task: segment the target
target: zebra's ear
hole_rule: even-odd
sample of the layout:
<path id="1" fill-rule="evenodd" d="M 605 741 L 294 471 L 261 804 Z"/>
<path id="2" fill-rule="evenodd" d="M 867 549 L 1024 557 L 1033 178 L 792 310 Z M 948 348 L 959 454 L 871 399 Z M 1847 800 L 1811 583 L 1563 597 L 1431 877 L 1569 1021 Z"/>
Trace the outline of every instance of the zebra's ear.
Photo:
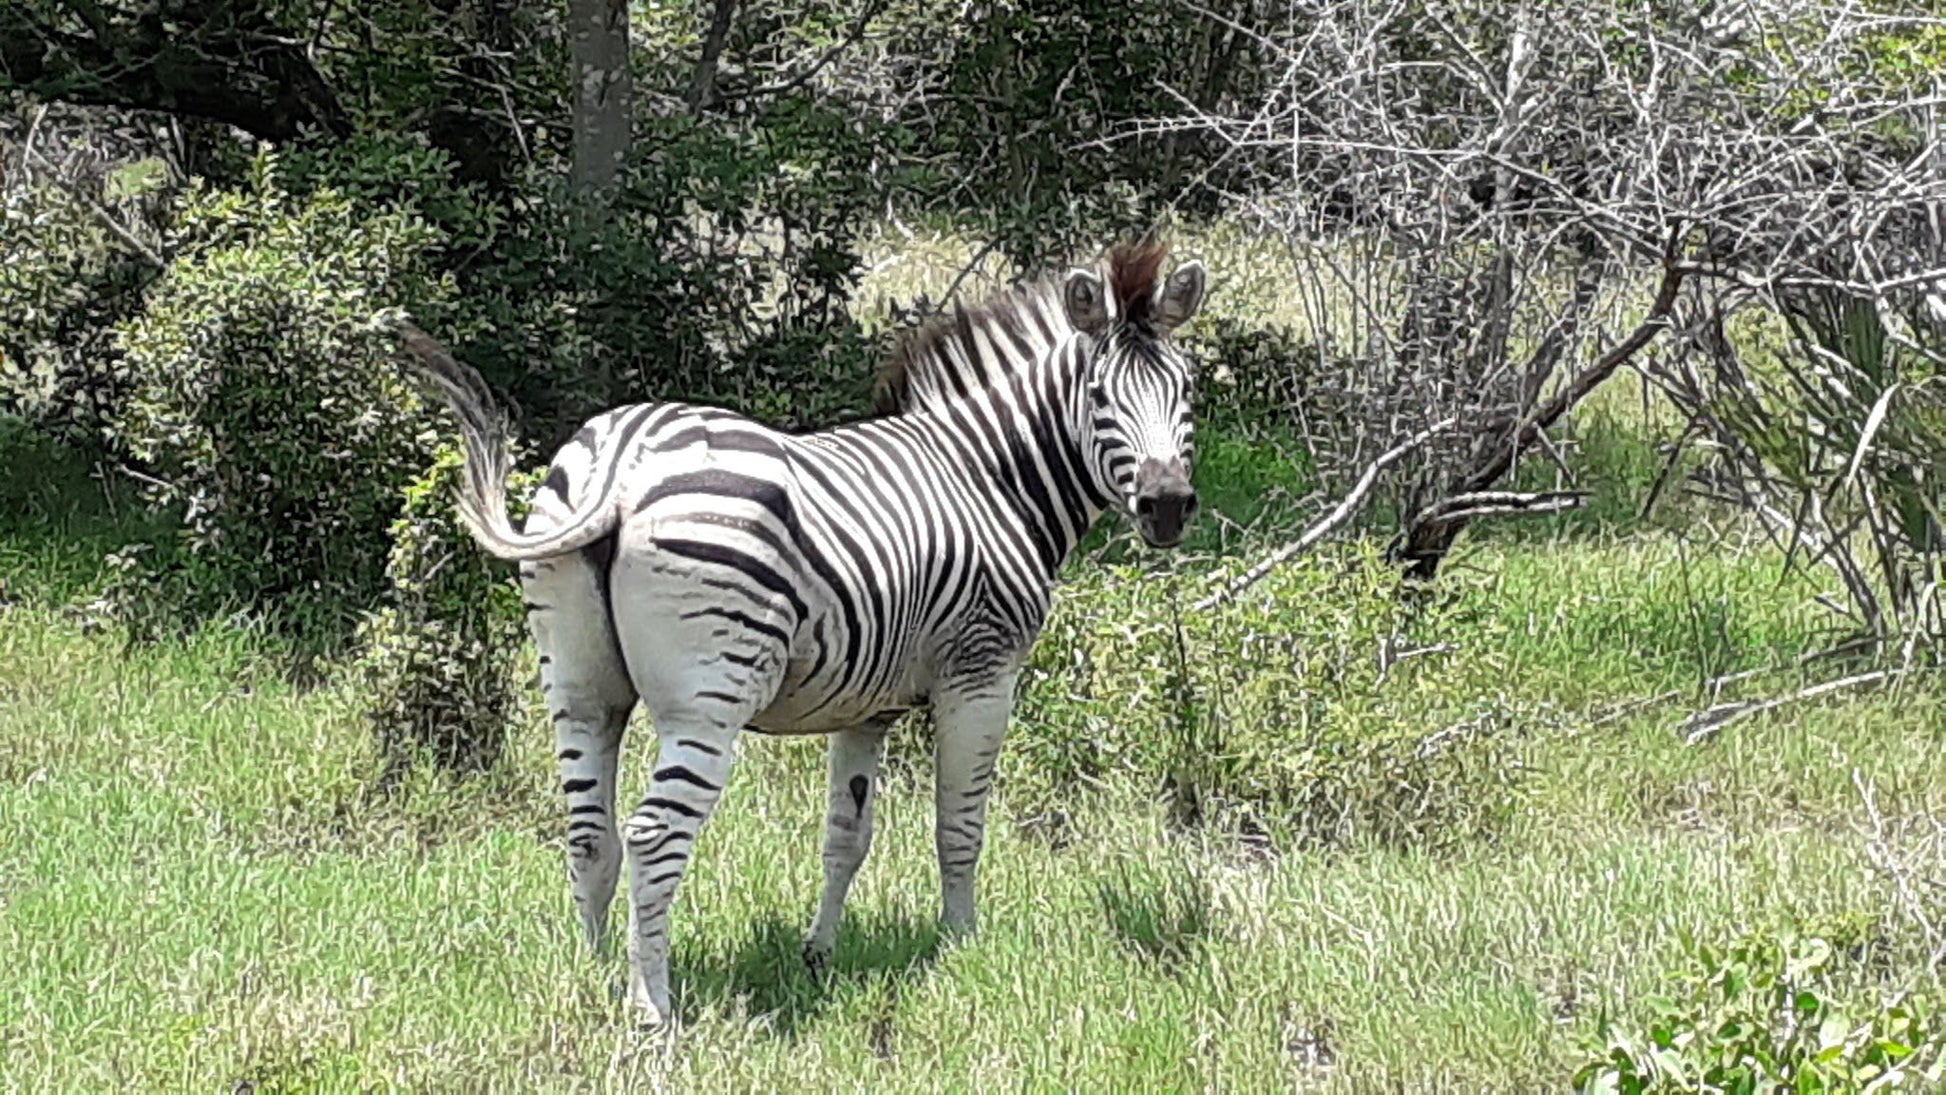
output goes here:
<path id="1" fill-rule="evenodd" d="M 1191 319 L 1198 311 L 1205 295 L 1206 283 L 1206 270 L 1199 261 L 1191 260 L 1178 267 L 1156 291 L 1155 312 L 1159 325 L 1165 330 L 1172 330 Z"/>
<path id="2" fill-rule="evenodd" d="M 1111 307 L 1103 279 L 1093 272 L 1077 269 L 1070 271 L 1063 284 L 1062 299 L 1068 322 L 1077 329 L 1092 334 L 1099 334 L 1109 326 L 1112 320 Z"/>

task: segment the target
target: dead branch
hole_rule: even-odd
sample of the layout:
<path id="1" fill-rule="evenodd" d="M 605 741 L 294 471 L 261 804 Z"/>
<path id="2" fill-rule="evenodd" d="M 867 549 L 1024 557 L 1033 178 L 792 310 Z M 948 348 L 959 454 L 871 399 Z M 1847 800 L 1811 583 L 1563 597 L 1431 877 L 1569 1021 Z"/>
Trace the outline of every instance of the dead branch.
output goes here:
<path id="1" fill-rule="evenodd" d="M 1729 685 L 1793 669 L 1800 669 L 1818 662 L 1870 650 L 1878 644 L 1871 636 L 1860 636 L 1826 648 L 1800 655 L 1791 660 L 1725 674 L 1705 681 L 1701 689 L 1713 704 Z M 1636 712 L 1681 698 L 1688 693 L 1689 689 L 1671 689 L 1659 693 L 1613 704 L 1589 721 L 1590 728 L 1609 724 Z"/>
<path id="2" fill-rule="evenodd" d="M 1408 523 L 1409 528 L 1436 532 L 1449 525 L 1463 524 L 1480 517 L 1499 516 L 1524 516 L 1554 514 L 1583 507 L 1591 494 L 1583 490 L 1541 492 L 1477 491 L 1451 496 L 1415 514 Z"/>
<path id="3" fill-rule="evenodd" d="M 1680 238 L 1680 229 L 1672 229 L 1667 238 L 1662 279 L 1647 314 L 1626 337 L 1599 357 L 1593 365 L 1572 377 L 1558 392 L 1502 440 L 1488 443 L 1486 459 L 1461 481 L 1455 494 L 1417 512 L 1394 542 L 1390 557 L 1405 565 L 1408 579 L 1430 581 L 1461 531 L 1474 516 L 1460 500 L 1483 495 L 1513 469 L 1521 456 L 1544 436 L 1546 430 L 1611 377 L 1667 327 L 1685 277 L 1672 258 Z M 1554 512 L 1569 507 L 1557 505 L 1551 509 L 1536 506 L 1526 512 Z M 1508 511 L 1489 509 L 1478 516 Z"/>
<path id="4" fill-rule="evenodd" d="M 1435 437 L 1456 425 L 1456 419 L 1446 419 L 1422 431 L 1384 453 L 1370 464 L 1354 487 L 1331 512 L 1310 527 L 1297 539 L 1279 548 L 1229 585 L 1192 605 L 1192 611 L 1202 612 L 1228 602 L 1260 581 L 1277 566 L 1308 549 L 1350 519 L 1365 502 L 1384 471 Z"/>
<path id="5" fill-rule="evenodd" d="M 1907 676 L 1914 671 L 1900 668 L 1871 671 L 1812 686 L 1781 696 L 1759 701 L 1742 701 L 1715 705 L 1686 719 L 1677 729 L 1684 734 L 1686 744 L 1694 746 L 1710 739 L 1724 727 L 1749 717 L 1785 706 L 1841 691 L 1887 683 Z"/>
<path id="6" fill-rule="evenodd" d="M 1913 296 L 1928 302 L 1910 323 L 1888 325 L 1887 340 L 1938 363 L 1919 327 L 1946 309 L 1946 140 L 1940 139 L 1941 87 L 1858 66 L 1860 51 L 1882 50 L 1887 35 L 1932 33 L 1942 23 L 1915 5 L 1892 11 L 1856 0 L 1832 0 L 1812 28 L 1792 0 L 1758 0 L 1708 12 L 1587 5 L 1550 11 L 1545 27 L 1490 0 L 1320 0 L 1263 21 L 1209 13 L 1283 62 L 1254 101 L 1199 108 L 1183 96 L 1183 114 L 1138 128 L 1147 134 L 1196 130 L 1216 140 L 1238 173 L 1260 172 L 1242 204 L 1290 254 L 1295 288 L 1326 384 L 1309 383 L 1301 422 L 1325 481 L 1358 475 L 1368 455 L 1447 417 L 1468 425 L 1414 451 L 1391 476 L 1408 519 L 1393 547 L 1413 578 L 1431 578 L 1467 521 L 1423 519 L 1465 510 L 1447 499 L 1500 488 L 1522 461 L 1549 447 L 1548 431 L 1625 365 L 1641 369 L 1683 299 L 1755 301 L 1776 313 L 1790 297 L 1822 290 L 1874 301 Z M 1884 520 L 1847 530 L 1854 513 L 1826 493 L 1828 528 L 1809 518 L 1820 559 L 1841 568 L 1854 601 L 1878 582 L 1895 588 L 1863 609 L 1874 621 L 1920 617 L 1943 576 L 1914 565 L 1901 572 L 1840 560 L 1854 531 L 1887 543 L 1898 529 Z M 1799 492 L 1747 473 L 1752 460 L 1705 454 L 1747 480 L 1722 492 L 1761 501 L 1766 524 L 1797 533 Z M 1896 399 L 1870 392 L 1886 409 L 1844 454 L 1860 472 L 1848 491 L 1886 493 L 1869 475 L 1913 386 L 1907 382 Z M 1721 441 L 1724 430 L 1691 416 L 1702 443 Z M 1936 483 L 1938 469 L 1919 466 L 1911 482 Z M 1814 112 L 1801 105 L 1804 87 L 1820 88 Z"/>
<path id="7" fill-rule="evenodd" d="M 794 93 L 814 79 L 838 57 L 858 45 L 864 38 L 872 22 L 884 8 L 889 0 L 870 0 L 859 13 L 847 33 L 796 74 L 771 83 L 718 96 L 719 102 L 726 103 L 746 99 L 776 97 Z"/>
<path id="8" fill-rule="evenodd" d="M 25 148 L 27 157 L 48 169 L 47 177 L 61 190 L 90 214 L 97 223 L 158 272 L 165 270 L 168 264 L 163 257 L 91 196 L 65 178 L 56 166 L 48 161 L 39 151 L 28 144 Z"/>

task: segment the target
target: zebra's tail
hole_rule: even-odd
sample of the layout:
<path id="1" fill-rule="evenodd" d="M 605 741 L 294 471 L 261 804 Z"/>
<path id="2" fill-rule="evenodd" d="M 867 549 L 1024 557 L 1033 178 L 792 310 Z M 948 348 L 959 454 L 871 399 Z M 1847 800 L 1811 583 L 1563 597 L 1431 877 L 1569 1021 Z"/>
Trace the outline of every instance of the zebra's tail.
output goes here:
<path id="1" fill-rule="evenodd" d="M 447 348 L 409 322 L 399 322 L 397 332 L 421 375 L 431 382 L 459 420 L 465 451 L 463 472 L 456 490 L 456 510 L 482 549 L 502 560 L 527 561 L 562 555 L 581 549 L 613 532 L 615 509 L 603 495 L 592 498 L 563 525 L 540 532 L 524 533 L 514 527 L 506 511 L 506 483 L 512 466 L 506 443 L 506 426 L 488 388 L 476 370 L 454 358 Z"/>

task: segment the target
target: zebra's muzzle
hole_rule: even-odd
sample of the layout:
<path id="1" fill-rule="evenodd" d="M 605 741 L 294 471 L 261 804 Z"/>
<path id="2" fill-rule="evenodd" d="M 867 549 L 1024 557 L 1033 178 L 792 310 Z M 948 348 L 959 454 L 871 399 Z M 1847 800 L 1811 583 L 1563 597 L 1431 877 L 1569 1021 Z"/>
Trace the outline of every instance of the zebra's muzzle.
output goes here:
<path id="1" fill-rule="evenodd" d="M 1161 548 L 1173 547 L 1180 543 L 1187 525 L 1197 511 L 1199 501 L 1180 460 L 1166 464 L 1152 458 L 1143 462 L 1137 473 L 1132 508 L 1137 528 L 1149 546 Z"/>

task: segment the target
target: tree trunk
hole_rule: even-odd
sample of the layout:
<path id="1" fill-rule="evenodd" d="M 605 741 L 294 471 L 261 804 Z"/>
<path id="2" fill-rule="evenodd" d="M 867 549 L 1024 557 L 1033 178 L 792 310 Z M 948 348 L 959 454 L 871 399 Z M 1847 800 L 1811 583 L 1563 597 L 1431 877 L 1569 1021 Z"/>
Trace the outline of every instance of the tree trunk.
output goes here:
<path id="1" fill-rule="evenodd" d="M 715 0 L 710 27 L 704 40 L 700 57 L 692 75 L 691 86 L 686 99 L 686 105 L 692 114 L 699 113 L 710 105 L 714 97 L 717 72 L 739 0 Z"/>
<path id="2" fill-rule="evenodd" d="M 625 0 L 570 0 L 570 48 L 573 95 L 571 179 L 577 192 L 597 206 L 605 203 L 614 191 L 631 143 L 631 84 L 629 67 L 628 6 Z"/>

